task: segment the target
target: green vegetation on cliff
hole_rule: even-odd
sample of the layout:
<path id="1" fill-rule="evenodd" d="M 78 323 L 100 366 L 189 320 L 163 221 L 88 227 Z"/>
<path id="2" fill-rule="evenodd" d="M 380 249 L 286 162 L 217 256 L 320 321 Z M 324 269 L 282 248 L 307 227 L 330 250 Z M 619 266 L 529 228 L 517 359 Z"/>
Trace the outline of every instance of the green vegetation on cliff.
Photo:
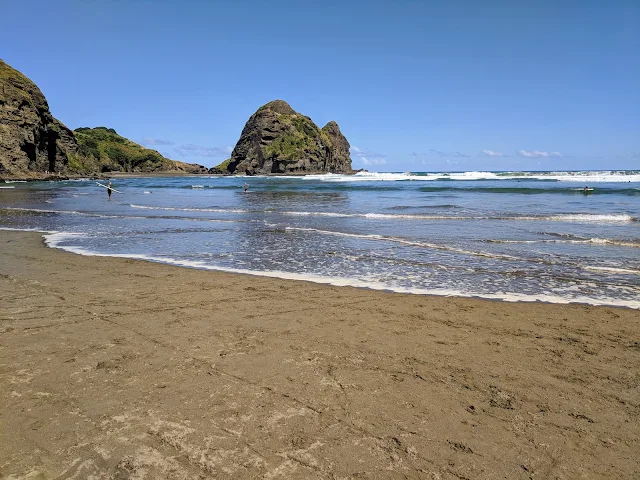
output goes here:
<path id="1" fill-rule="evenodd" d="M 212 167 L 209 171 L 209 173 L 219 173 L 217 174 L 227 173 L 229 164 L 232 158 L 228 158 L 216 166 Z"/>
<path id="2" fill-rule="evenodd" d="M 314 124 L 310 118 L 299 114 L 293 114 L 288 117 L 282 116 L 279 121 L 290 126 L 288 129 L 264 148 L 264 154 L 265 158 L 276 158 L 292 162 L 296 162 L 318 148 L 321 145 L 331 145 L 329 138 Z"/>
<path id="3" fill-rule="evenodd" d="M 11 89 L 14 94 L 18 95 L 23 99 L 32 104 L 32 96 L 34 92 L 38 91 L 36 85 L 24 75 L 10 66 L 0 59 L 0 83 L 2 83 L 3 89 Z M 7 95 L 7 92 L 2 92 L 6 95 Z"/>
<path id="4" fill-rule="evenodd" d="M 78 141 L 78 158 L 69 158 L 69 168 L 83 172 L 150 172 L 176 169 L 174 163 L 156 151 L 145 148 L 121 136 L 112 128 L 98 127 L 94 128 L 75 128 L 74 133 Z"/>
<path id="5" fill-rule="evenodd" d="M 175 170 L 174 162 L 164 157 L 157 151 L 145 148 L 121 136 L 113 129 L 102 127 L 94 128 L 80 128 L 73 130 L 78 142 L 79 148 L 78 155 L 69 158 L 69 168 L 80 173 L 117 171 L 122 172 L 146 172 Z"/>
<path id="6" fill-rule="evenodd" d="M 91 173 L 120 172 L 139 173 L 172 171 L 190 173 L 207 173 L 207 169 L 200 165 L 181 162 L 168 159 L 155 150 L 145 148 L 138 144 L 119 135 L 114 129 L 103 127 L 88 128 L 84 127 L 75 129 L 74 133 L 78 143 L 78 155 L 69 155 L 69 170 L 74 173 L 85 174 Z"/>

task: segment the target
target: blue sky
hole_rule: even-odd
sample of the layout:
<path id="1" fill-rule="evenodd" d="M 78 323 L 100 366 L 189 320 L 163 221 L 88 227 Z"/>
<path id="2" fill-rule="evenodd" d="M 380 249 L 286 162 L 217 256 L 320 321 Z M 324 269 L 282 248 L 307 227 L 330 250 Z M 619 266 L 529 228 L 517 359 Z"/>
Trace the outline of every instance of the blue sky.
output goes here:
<path id="1" fill-rule="evenodd" d="M 3 0 L 0 57 L 35 81 L 48 99 L 53 114 L 70 128 L 105 125 L 172 158 L 212 166 L 227 158 L 249 116 L 262 104 L 280 97 L 321 126 L 335 119 L 352 146 L 353 166 L 374 171 L 516 170 L 640 168 L 640 1 L 625 1 L 401 1 L 187 1 L 41 1 Z"/>

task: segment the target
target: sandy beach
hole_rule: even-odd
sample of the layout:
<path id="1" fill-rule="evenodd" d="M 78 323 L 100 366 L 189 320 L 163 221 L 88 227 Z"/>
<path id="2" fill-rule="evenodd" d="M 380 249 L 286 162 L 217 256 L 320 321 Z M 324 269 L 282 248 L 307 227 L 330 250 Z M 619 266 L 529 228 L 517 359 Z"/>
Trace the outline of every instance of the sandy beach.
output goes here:
<path id="1" fill-rule="evenodd" d="M 1 231 L 0 244 L 0 479 L 53 479 L 332 478 L 521 479 L 640 478 L 640 313 L 631 309 L 418 296 L 182 268 L 127 259 L 80 256 L 45 247 L 40 233 Z"/>

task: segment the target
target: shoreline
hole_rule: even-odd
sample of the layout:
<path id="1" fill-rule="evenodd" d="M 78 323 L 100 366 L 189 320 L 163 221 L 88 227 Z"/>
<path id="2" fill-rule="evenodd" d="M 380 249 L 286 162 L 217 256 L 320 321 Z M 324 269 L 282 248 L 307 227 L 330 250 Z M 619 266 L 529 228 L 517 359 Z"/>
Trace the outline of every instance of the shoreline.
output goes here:
<path id="1" fill-rule="evenodd" d="M 406 288 L 383 284 L 373 284 L 360 280 L 344 277 L 332 277 L 310 274 L 300 274 L 282 271 L 265 271 L 223 267 L 211 265 L 200 262 L 175 259 L 170 257 L 158 257 L 142 254 L 106 254 L 87 250 L 82 247 L 68 246 L 59 246 L 59 242 L 66 237 L 74 235 L 67 232 L 51 232 L 37 231 L 43 236 L 44 242 L 47 247 L 82 256 L 131 259 L 198 270 L 236 274 L 277 279 L 281 280 L 306 282 L 314 284 L 361 289 L 390 293 L 445 298 L 460 298 L 512 303 L 522 303 L 558 305 L 581 305 L 640 310 L 640 302 L 621 301 L 625 303 L 614 304 L 587 298 L 570 300 L 557 296 L 525 294 L 518 293 L 486 294 L 466 294 L 460 291 Z"/>
<path id="2" fill-rule="evenodd" d="M 82 256 L 45 247 L 40 233 L 4 230 L 0 232 L 0 288 L 3 306 L 0 321 L 0 476 L 162 478 L 220 477 L 225 478 L 324 478 L 358 476 L 429 478 L 636 478 L 640 470 L 640 409 L 634 372 L 640 371 L 640 323 L 633 309 L 536 303 L 512 303 L 466 298 L 423 296 L 194 269 L 122 258 Z"/>

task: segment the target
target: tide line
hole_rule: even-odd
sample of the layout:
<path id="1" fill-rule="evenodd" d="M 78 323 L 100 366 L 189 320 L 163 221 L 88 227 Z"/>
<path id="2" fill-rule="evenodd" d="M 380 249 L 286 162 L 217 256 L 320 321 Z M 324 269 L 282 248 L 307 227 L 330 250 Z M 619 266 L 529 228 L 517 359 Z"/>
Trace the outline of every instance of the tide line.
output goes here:
<path id="1" fill-rule="evenodd" d="M 125 258 L 155 262 L 191 268 L 284 279 L 301 281 L 338 286 L 346 286 L 401 293 L 450 297 L 482 298 L 512 302 L 536 302 L 566 304 L 574 303 L 596 305 L 619 306 L 636 309 L 640 309 L 640 301 L 608 299 L 599 299 L 582 296 L 570 298 L 546 294 L 526 294 L 511 292 L 504 292 L 492 294 L 467 292 L 462 290 L 413 288 L 373 281 L 347 277 L 333 277 L 274 270 L 264 271 L 217 266 L 198 261 L 190 261 L 167 257 L 162 257 L 140 254 L 106 254 L 93 251 L 80 246 L 60 245 L 63 240 L 70 237 L 68 232 L 59 232 L 44 235 L 46 244 L 50 247 L 64 250 L 73 253 L 86 256 Z"/>

